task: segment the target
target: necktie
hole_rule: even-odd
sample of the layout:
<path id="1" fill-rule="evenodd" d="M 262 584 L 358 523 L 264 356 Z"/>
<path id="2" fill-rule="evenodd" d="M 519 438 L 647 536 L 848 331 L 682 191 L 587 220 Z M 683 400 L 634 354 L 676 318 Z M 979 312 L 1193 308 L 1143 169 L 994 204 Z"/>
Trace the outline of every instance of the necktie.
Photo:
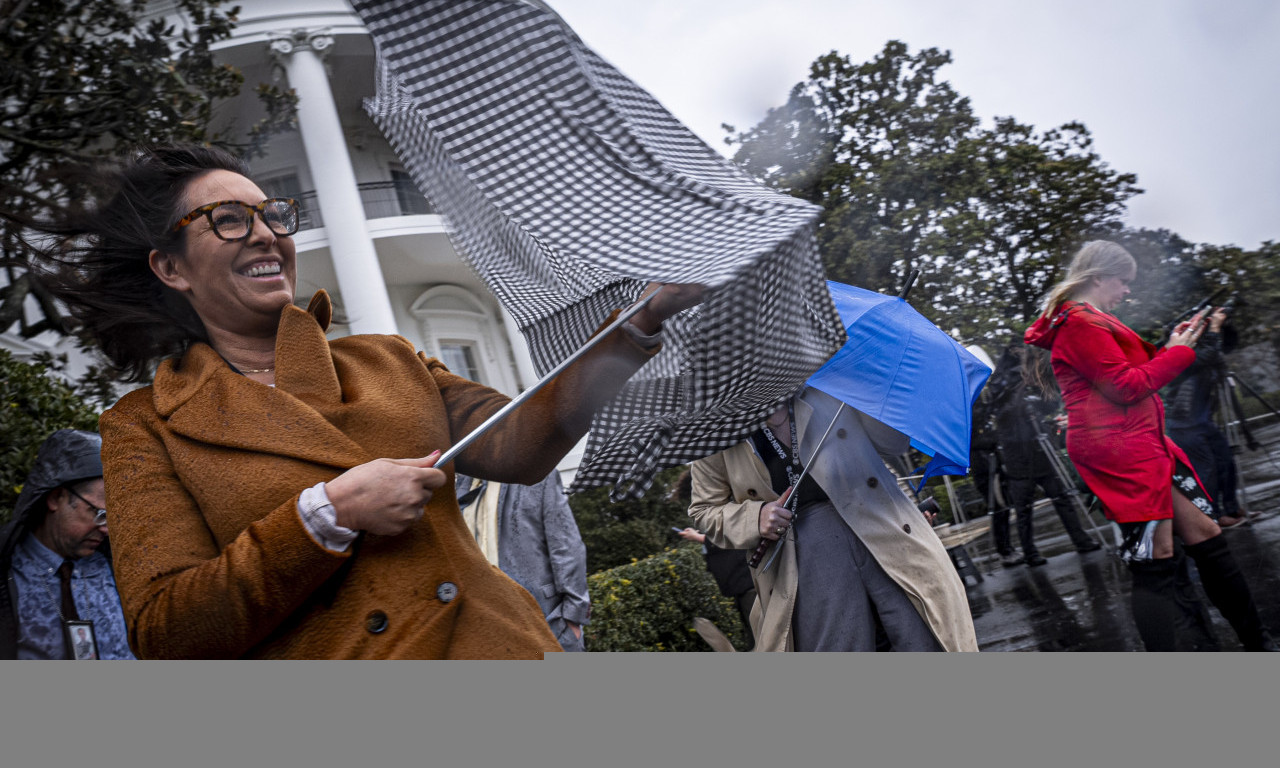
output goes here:
<path id="1" fill-rule="evenodd" d="M 74 564 L 69 560 L 64 560 L 58 571 L 61 590 L 61 613 L 64 621 L 71 621 L 80 620 L 73 599 L 70 580 Z"/>

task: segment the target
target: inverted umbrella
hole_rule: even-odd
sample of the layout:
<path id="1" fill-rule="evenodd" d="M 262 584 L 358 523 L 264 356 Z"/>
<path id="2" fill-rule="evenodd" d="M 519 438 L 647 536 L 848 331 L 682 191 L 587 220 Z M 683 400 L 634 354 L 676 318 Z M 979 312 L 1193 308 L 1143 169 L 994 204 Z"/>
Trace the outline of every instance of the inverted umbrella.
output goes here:
<path id="1" fill-rule="evenodd" d="M 649 281 L 708 285 L 705 303 L 665 322 L 663 348 L 595 418 L 572 490 L 613 484 L 615 498 L 641 495 L 658 470 L 712 454 L 743 440 L 845 341 L 843 329 L 826 288 L 813 230 L 819 208 L 762 186 L 695 137 L 646 93 L 588 48 L 543 3 L 496 0 L 355 0 L 354 6 L 374 38 L 380 56 L 378 97 L 365 105 L 419 186 L 444 215 L 457 250 L 510 313 L 525 336 L 538 371 L 545 374 L 582 345 L 613 308 L 629 303 Z"/>
<path id="2" fill-rule="evenodd" d="M 972 407 L 992 369 L 910 306 L 904 299 L 834 282 L 827 283 L 847 332 L 848 342 L 808 380 L 809 384 L 908 436 L 913 447 L 930 457 L 920 483 L 937 474 L 966 474 L 969 464 Z"/>

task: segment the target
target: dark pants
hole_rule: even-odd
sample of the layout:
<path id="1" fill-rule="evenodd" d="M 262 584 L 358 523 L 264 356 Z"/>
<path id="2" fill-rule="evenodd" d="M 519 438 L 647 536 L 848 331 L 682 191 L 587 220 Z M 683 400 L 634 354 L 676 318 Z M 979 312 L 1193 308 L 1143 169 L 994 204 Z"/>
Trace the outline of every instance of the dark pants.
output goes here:
<path id="1" fill-rule="evenodd" d="M 1009 508 L 1001 506 L 1000 498 L 993 498 L 993 484 L 999 484 L 1004 482 L 1003 474 L 999 471 L 998 461 L 995 451 L 985 451 L 973 450 L 971 454 L 971 464 L 970 475 L 977 490 L 981 493 L 985 505 L 992 518 L 991 529 L 996 550 L 1000 556 L 1010 555 L 1014 551 L 1010 540 Z"/>
<path id="2" fill-rule="evenodd" d="M 1008 507 L 992 512 L 991 528 L 997 552 L 1001 557 L 1013 554 L 1014 550 L 1011 543 L 1010 530 L 1010 512 Z"/>
<path id="3" fill-rule="evenodd" d="M 824 501 L 805 505 L 799 511 L 795 525 L 798 583 L 793 622 L 794 647 L 796 651 L 877 651 L 877 617 L 892 651 L 942 651 L 942 647 L 899 585 L 887 575 L 861 541 L 845 523 L 831 502 Z"/>
<path id="4" fill-rule="evenodd" d="M 1035 477 L 1009 478 L 1010 505 L 1017 511 L 1017 526 L 1023 555 L 1029 558 L 1039 554 L 1034 539 L 1032 518 L 1036 486 L 1040 487 L 1052 502 L 1065 530 L 1077 548 L 1088 547 L 1091 542 L 1068 495 L 1067 490 L 1054 473 Z"/>
<path id="5" fill-rule="evenodd" d="M 1209 421 L 1186 426 L 1170 425 L 1167 429 L 1168 436 L 1186 453 L 1202 483 L 1202 487 L 1211 499 L 1215 517 L 1240 515 L 1236 495 L 1236 466 L 1229 442 L 1217 426 Z"/>

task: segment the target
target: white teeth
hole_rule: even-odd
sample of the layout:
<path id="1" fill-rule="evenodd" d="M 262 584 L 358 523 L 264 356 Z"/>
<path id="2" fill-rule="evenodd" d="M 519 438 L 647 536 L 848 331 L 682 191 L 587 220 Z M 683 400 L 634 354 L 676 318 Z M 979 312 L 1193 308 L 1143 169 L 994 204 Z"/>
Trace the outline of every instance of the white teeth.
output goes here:
<path id="1" fill-rule="evenodd" d="M 262 264 L 256 265 L 244 271 L 247 276 L 254 277 L 278 274 L 281 272 L 280 264 L 271 263 L 269 264 Z"/>

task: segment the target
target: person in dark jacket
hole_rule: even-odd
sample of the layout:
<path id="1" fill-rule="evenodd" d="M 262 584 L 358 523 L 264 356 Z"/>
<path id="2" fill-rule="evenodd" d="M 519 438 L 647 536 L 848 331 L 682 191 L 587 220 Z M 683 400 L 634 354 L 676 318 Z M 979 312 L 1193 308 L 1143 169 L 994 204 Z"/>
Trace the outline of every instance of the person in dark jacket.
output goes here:
<path id="1" fill-rule="evenodd" d="M 1006 501 L 1008 497 L 1008 476 L 1000 462 L 993 409 L 988 387 L 984 387 L 973 407 L 972 425 L 970 445 L 970 475 L 991 517 L 991 530 L 994 545 L 1002 564 L 1007 567 L 1024 564 L 1024 557 L 1013 548 L 1010 533 L 1010 509 Z"/>
<path id="2" fill-rule="evenodd" d="M 1047 561 L 1039 552 L 1033 532 L 1033 509 L 1037 485 L 1050 498 L 1064 528 L 1078 551 L 1082 553 L 1098 550 L 1102 546 L 1086 533 L 1068 495 L 1068 489 L 1056 474 L 1039 440 L 1039 436 L 1045 433 L 1048 419 L 1057 411 L 1056 402 L 1039 389 L 1024 381 L 1023 372 L 1026 355 L 1033 354 L 1022 341 L 1015 341 L 1007 347 L 987 388 L 996 414 L 996 425 L 1001 463 L 1008 477 L 1009 503 L 1016 511 L 1018 532 L 1024 561 L 1030 567 L 1044 565 Z"/>
<path id="3" fill-rule="evenodd" d="M 5 588 L 0 590 L 0 658 L 18 659 L 72 658 L 72 639 L 91 636 L 96 640 L 99 659 L 132 659 L 108 549 L 100 436 L 92 432 L 62 429 L 45 439 L 19 496 L 11 521 L 0 532 L 0 572 L 4 574 Z M 80 652 L 78 658 L 93 657 L 87 652 Z"/>
<path id="4" fill-rule="evenodd" d="M 723 549 L 708 541 L 704 533 L 690 527 L 677 531 L 682 539 L 701 544 L 706 567 L 716 582 L 722 595 L 733 600 L 739 612 L 748 642 L 748 651 L 754 646 L 754 636 L 751 629 L 750 613 L 757 595 L 748 564 L 751 551 L 735 549 Z"/>
<path id="5" fill-rule="evenodd" d="M 1226 323 L 1228 318 L 1224 309 L 1218 308 L 1208 316 L 1209 326 L 1197 344 L 1195 361 L 1169 385 L 1165 392 L 1167 434 L 1187 455 L 1212 502 L 1213 515 L 1222 529 L 1248 523 L 1248 513 L 1240 510 L 1236 495 L 1237 470 L 1230 444 L 1212 418 L 1216 395 L 1225 377 L 1224 352 L 1234 345 L 1234 332 Z"/>
<path id="6" fill-rule="evenodd" d="M 746 550 L 721 548 L 708 541 L 705 534 L 692 527 L 676 530 L 677 535 L 684 540 L 700 544 L 707 569 L 715 580 L 722 595 L 733 600 L 739 612 L 748 642 L 748 651 L 754 647 L 754 635 L 751 628 L 750 613 L 757 596 L 748 561 L 752 551 Z M 691 471 L 686 470 L 676 480 L 669 498 L 686 506 L 692 501 Z"/>

